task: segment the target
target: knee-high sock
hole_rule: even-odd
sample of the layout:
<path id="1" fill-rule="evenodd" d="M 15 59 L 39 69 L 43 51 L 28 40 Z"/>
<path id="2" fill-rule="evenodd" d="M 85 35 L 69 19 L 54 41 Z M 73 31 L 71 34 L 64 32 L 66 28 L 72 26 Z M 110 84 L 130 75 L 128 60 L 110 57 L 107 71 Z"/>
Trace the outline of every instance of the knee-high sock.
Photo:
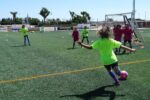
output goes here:
<path id="1" fill-rule="evenodd" d="M 114 69 L 115 73 L 119 76 L 120 76 L 121 72 L 120 68 L 118 67 L 120 66 L 115 66 Z"/>
<path id="2" fill-rule="evenodd" d="M 119 82 L 119 81 L 116 77 L 114 72 L 110 71 L 109 73 L 112 78 L 113 78 L 115 82 Z"/>

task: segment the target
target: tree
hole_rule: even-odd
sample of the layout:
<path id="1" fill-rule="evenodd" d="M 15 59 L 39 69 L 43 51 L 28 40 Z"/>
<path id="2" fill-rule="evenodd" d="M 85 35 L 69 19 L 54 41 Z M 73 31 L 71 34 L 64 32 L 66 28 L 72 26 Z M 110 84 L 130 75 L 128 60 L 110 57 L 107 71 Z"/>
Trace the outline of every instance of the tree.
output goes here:
<path id="1" fill-rule="evenodd" d="M 57 23 L 61 22 L 61 21 L 58 17 L 56 20 Z"/>
<path id="2" fill-rule="evenodd" d="M 29 23 L 32 25 L 38 25 L 40 22 L 41 21 L 37 18 L 29 18 Z"/>
<path id="3" fill-rule="evenodd" d="M 70 15 L 72 20 L 71 19 L 72 23 L 77 23 L 75 24 L 80 23 L 88 23 L 86 22 L 90 21 L 91 17 L 90 17 L 89 13 L 88 13 L 85 11 L 83 11 L 80 13 L 81 15 L 74 14 L 76 13 L 72 11 L 69 11 Z"/>
<path id="4" fill-rule="evenodd" d="M 82 23 L 83 22 L 82 17 L 83 16 L 78 15 L 74 18 L 73 22 L 76 23 Z"/>
<path id="5" fill-rule="evenodd" d="M 1 25 L 7 25 L 7 22 L 5 18 L 2 18 L 1 23 Z"/>
<path id="6" fill-rule="evenodd" d="M 45 24 L 45 19 L 47 18 L 50 13 L 51 15 L 51 13 L 47 8 L 43 7 L 40 12 L 39 14 L 43 17 L 44 22 Z"/>
<path id="7" fill-rule="evenodd" d="M 22 18 L 16 18 L 15 20 L 15 24 L 22 24 Z"/>
<path id="8" fill-rule="evenodd" d="M 13 16 L 13 20 L 14 24 L 15 24 L 17 12 L 11 12 L 9 13 Z"/>
<path id="9" fill-rule="evenodd" d="M 1 23 L 1 25 L 9 25 L 13 24 L 13 20 L 9 18 L 2 18 Z"/>
<path id="10" fill-rule="evenodd" d="M 69 11 L 72 21 L 74 19 L 76 15 L 75 12 L 71 11 Z"/>
<path id="11" fill-rule="evenodd" d="M 90 21 L 91 17 L 90 17 L 89 13 L 85 12 L 87 11 L 82 11 L 81 14 L 83 18 L 83 22 L 86 23 L 89 21 Z"/>

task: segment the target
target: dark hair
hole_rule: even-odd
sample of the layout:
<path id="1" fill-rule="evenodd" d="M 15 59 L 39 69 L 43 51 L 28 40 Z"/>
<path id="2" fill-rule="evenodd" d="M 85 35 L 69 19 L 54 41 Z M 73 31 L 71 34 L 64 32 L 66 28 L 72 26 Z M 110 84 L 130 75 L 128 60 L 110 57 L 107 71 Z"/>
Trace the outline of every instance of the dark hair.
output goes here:
<path id="1" fill-rule="evenodd" d="M 121 28 L 121 24 L 120 26 L 118 23 L 117 28 Z"/>
<path id="2" fill-rule="evenodd" d="M 25 28 L 25 25 L 22 25 L 22 28 Z"/>
<path id="3" fill-rule="evenodd" d="M 104 26 L 99 32 L 99 34 L 102 39 L 107 38 L 111 37 L 110 36 L 110 30 L 108 26 Z"/>
<path id="4" fill-rule="evenodd" d="M 125 24 L 125 28 L 127 28 L 131 26 L 129 24 Z"/>

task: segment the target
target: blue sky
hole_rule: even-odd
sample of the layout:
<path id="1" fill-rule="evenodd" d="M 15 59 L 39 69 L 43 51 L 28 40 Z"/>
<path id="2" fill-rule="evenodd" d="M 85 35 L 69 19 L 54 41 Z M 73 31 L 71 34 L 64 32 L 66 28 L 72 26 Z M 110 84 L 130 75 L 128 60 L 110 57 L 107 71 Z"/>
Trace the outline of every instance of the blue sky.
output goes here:
<path id="1" fill-rule="evenodd" d="M 42 17 L 38 14 L 41 8 L 44 7 L 48 8 L 52 13 L 53 14 L 47 17 L 49 18 L 55 18 L 66 19 L 70 19 L 69 9 L 71 11 L 77 12 L 75 13 L 79 14 L 81 11 L 85 11 L 89 12 L 92 18 L 92 20 L 97 20 L 97 18 L 100 20 L 104 20 L 104 15 L 107 14 L 113 13 L 130 12 L 132 9 L 132 0 L 0 0 L 0 19 L 4 17 L 13 17 L 10 15 L 10 11 L 16 11 L 18 12 L 17 16 L 20 17 L 26 17 L 28 12 L 30 17 L 36 17 L 40 19 L 42 19 Z M 150 5 L 150 0 L 136 0 L 136 17 L 145 19 L 145 15 L 146 15 L 146 19 L 150 20 L 150 8 L 149 3 Z"/>

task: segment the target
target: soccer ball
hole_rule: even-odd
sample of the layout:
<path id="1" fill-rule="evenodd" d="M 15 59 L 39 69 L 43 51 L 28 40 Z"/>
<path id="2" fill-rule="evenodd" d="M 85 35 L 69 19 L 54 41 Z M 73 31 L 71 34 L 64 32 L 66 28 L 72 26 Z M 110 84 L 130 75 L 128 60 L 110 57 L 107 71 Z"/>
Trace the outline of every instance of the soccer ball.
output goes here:
<path id="1" fill-rule="evenodd" d="M 126 80 L 128 76 L 128 72 L 126 71 L 121 71 L 121 73 L 120 77 L 122 80 Z"/>

